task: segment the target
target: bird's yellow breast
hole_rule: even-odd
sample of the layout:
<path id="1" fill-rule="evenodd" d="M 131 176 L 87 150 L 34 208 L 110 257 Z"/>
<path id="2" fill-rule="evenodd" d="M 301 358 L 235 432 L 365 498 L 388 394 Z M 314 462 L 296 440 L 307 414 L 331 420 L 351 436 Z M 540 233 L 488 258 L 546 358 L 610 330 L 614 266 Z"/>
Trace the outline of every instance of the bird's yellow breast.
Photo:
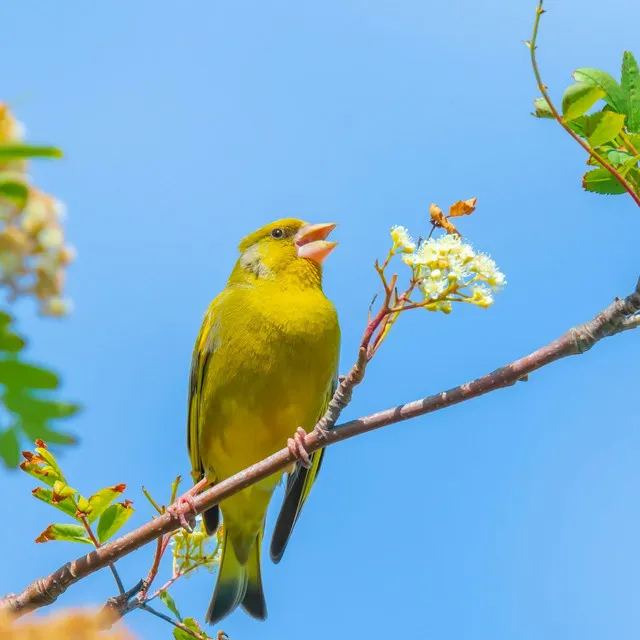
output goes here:
<path id="1" fill-rule="evenodd" d="M 319 418 L 337 368 L 339 330 L 335 309 L 318 288 L 288 290 L 265 283 L 258 287 L 237 286 L 227 289 L 223 294 L 209 335 L 203 335 L 203 340 L 211 340 L 214 352 L 207 369 L 202 390 L 202 421 L 200 431 L 200 451 L 208 477 L 222 480 L 282 448 L 298 426 L 310 430 Z"/>

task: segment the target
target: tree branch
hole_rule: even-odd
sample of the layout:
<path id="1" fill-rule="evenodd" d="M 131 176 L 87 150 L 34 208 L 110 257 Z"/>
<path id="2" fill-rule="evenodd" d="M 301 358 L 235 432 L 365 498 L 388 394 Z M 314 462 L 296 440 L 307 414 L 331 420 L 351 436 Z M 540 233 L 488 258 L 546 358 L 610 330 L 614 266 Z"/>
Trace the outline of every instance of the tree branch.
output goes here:
<path id="1" fill-rule="evenodd" d="M 604 338 L 640 326 L 640 279 L 634 292 L 624 299 L 617 299 L 590 321 L 571 329 L 552 342 L 530 354 L 477 379 L 440 393 L 348 422 L 336 427 L 336 422 L 353 389 L 362 379 L 366 362 L 366 349 L 360 348 L 358 360 L 347 376 L 343 377 L 325 415 L 305 441 L 307 451 L 312 452 L 328 445 L 398 422 L 430 413 L 512 385 L 537 370 L 567 356 L 582 354 Z M 75 560 L 66 564 L 48 576 L 35 581 L 19 594 L 12 594 L 0 599 L 0 608 L 19 615 L 53 603 L 68 587 L 161 536 L 180 528 L 178 523 L 170 514 L 165 513 L 115 541 L 110 542 Z M 195 498 L 196 511 L 200 513 L 252 484 L 284 469 L 296 460 L 287 447 L 273 455 L 208 489 Z"/>

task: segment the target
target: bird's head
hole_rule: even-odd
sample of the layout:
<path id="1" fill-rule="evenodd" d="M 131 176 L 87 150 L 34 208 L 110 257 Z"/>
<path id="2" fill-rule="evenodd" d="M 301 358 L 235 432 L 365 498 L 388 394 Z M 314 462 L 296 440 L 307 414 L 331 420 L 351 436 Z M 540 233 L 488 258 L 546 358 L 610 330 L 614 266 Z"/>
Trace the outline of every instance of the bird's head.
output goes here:
<path id="1" fill-rule="evenodd" d="M 254 278 L 269 280 L 288 278 L 311 285 L 320 283 L 322 263 L 338 243 L 325 240 L 335 227 L 335 223 L 310 224 L 294 218 L 286 218 L 271 223 L 244 238 L 239 246 L 241 254 L 236 270 L 245 273 L 237 274 Z"/>

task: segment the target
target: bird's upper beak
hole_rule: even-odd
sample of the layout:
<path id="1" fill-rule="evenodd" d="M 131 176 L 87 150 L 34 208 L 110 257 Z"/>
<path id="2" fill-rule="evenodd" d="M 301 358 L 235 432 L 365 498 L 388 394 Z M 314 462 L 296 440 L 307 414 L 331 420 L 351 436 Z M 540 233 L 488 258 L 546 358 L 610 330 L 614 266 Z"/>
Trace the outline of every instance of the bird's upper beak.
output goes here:
<path id="1" fill-rule="evenodd" d="M 310 259 L 320 265 L 334 248 L 336 247 L 338 243 L 325 240 L 331 232 L 338 225 L 335 223 L 306 224 L 299 230 L 294 239 L 295 244 L 297 248 L 298 257 Z"/>

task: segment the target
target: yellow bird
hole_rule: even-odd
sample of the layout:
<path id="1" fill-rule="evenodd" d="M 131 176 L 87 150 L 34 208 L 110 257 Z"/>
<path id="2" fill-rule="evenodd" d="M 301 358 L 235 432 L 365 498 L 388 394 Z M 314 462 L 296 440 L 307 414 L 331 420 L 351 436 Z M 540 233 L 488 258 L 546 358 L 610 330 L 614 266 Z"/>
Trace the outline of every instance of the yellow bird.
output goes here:
<path id="1" fill-rule="evenodd" d="M 276 524 L 271 547 L 271 558 L 278 563 L 320 467 L 323 450 L 308 456 L 301 443 L 302 430 L 311 430 L 325 411 L 336 384 L 340 337 L 337 312 L 322 290 L 322 263 L 338 243 L 325 240 L 336 224 L 309 224 L 297 219 L 279 219 L 243 239 L 239 246 L 240 256 L 223 292 L 214 299 L 206 313 L 193 353 L 190 383 L 188 421 L 188 447 L 195 480 L 216 484 L 288 445 L 299 459 L 289 473 L 284 502 Z M 206 622 L 216 623 L 240 605 L 254 618 L 265 619 L 267 614 L 261 578 L 260 556 L 266 512 L 273 492 L 284 473 L 278 473 L 219 503 L 224 523 L 224 537 L 217 585 L 206 615 Z M 206 532 L 213 533 L 219 525 L 218 506 L 204 513 Z"/>

